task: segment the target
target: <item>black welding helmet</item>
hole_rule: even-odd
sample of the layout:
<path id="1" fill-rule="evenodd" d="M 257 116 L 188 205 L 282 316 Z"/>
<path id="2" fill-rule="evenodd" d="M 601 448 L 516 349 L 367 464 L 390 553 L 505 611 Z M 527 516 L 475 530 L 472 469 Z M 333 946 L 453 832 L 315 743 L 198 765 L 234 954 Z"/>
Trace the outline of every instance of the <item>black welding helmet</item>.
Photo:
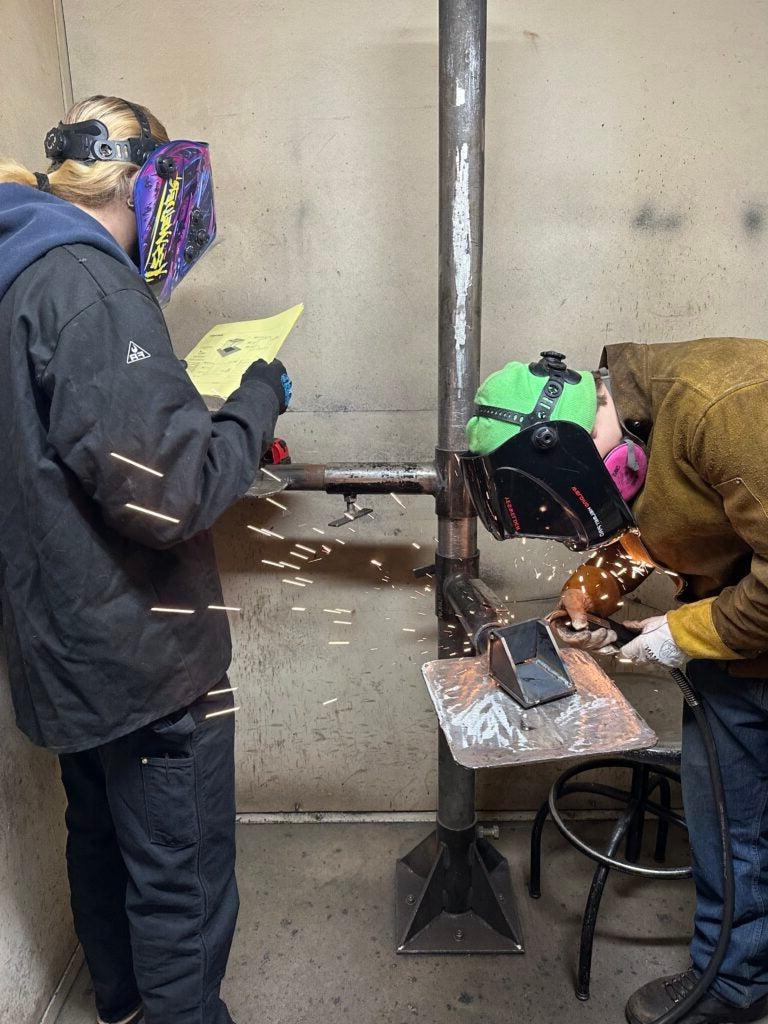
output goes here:
<path id="1" fill-rule="evenodd" d="M 577 551 L 600 547 L 613 541 L 628 530 L 636 529 L 634 518 L 616 483 L 587 430 L 571 420 L 550 420 L 555 389 L 567 386 L 569 373 L 559 353 L 545 353 L 536 368 L 547 379 L 538 402 L 531 412 L 523 414 L 510 410 L 479 407 L 478 415 L 495 417 L 520 428 L 516 434 L 487 454 L 465 454 L 461 459 L 465 482 L 476 510 L 485 527 L 498 539 L 525 537 L 556 540 Z"/>

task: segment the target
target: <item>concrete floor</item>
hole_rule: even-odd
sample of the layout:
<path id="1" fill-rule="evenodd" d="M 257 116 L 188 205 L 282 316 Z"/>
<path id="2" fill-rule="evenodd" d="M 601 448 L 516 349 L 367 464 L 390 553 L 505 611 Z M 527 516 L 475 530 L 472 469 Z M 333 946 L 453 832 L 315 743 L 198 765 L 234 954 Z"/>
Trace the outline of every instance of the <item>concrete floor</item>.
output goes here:
<path id="1" fill-rule="evenodd" d="M 355 1024 L 447 1024 L 464 1021 L 473 1024 L 584 1022 L 615 1024 L 623 1019 L 624 1000 L 637 986 L 665 971 L 684 967 L 692 906 L 691 882 L 650 883 L 614 875 L 607 890 L 595 950 L 591 1001 L 583 1003 L 574 999 L 572 984 L 581 913 L 591 874 L 589 862 L 566 844 L 550 824 L 545 839 L 544 897 L 535 902 L 526 894 L 528 826 L 503 825 L 498 848 L 508 857 L 525 935 L 526 953 L 521 956 L 402 957 L 394 954 L 392 889 L 395 859 L 407 851 L 429 831 L 424 824 L 272 824 L 239 826 L 239 874 L 242 908 L 224 993 L 237 1024 L 332 1024 L 354 1020 Z M 93 1024 L 94 1012 L 87 972 L 83 969 L 56 1024 Z M 587 823 L 582 834 L 594 839 L 606 823 Z M 682 846 L 673 852 L 677 864 L 686 856 Z"/>

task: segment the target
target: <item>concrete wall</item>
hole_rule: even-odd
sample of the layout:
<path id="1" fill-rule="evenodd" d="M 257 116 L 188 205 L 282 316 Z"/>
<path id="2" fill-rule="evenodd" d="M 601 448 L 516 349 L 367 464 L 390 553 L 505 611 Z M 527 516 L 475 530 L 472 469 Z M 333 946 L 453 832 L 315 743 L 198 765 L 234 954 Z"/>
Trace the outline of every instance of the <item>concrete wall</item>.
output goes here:
<path id="1" fill-rule="evenodd" d="M 14 725 L 4 655 L 0 645 L 0 922 L 0 1021 L 18 1024 L 37 1024 L 75 948 L 64 862 L 63 800 L 56 759 L 28 743 Z M 36 169 L 43 167 L 42 140 L 47 129 L 60 118 L 63 105 L 53 6 L 50 0 L 3 0 L 0 16 L 0 65 L 6 70 L 3 77 L 3 101 L 0 107 L 0 151 Z"/>
<path id="2" fill-rule="evenodd" d="M 313 4 L 270 0 L 213 0 L 203 5 L 142 0 L 111 6 L 108 19 L 91 0 L 65 0 L 76 95 L 110 90 L 149 103 L 176 136 L 203 137 L 212 143 L 222 242 L 178 293 L 168 316 L 182 354 L 212 323 L 275 312 L 303 299 L 307 312 L 283 353 L 297 383 L 294 410 L 280 425 L 299 461 L 428 457 L 435 443 L 436 225 L 436 4 L 399 0 L 319 0 Z M 491 0 L 489 36 L 484 371 L 548 347 L 562 347 L 576 364 L 594 365 L 605 342 L 681 339 L 719 333 L 766 336 L 767 188 L 764 161 L 768 130 L 768 5 L 762 0 L 649 0 L 641 5 L 629 0 Z M 435 722 L 417 670 L 435 644 L 428 600 L 409 577 L 410 567 L 429 560 L 434 522 L 429 500 L 375 499 L 376 518 L 334 538 L 313 531 L 341 512 L 341 502 L 324 497 L 289 496 L 290 515 L 264 504 L 234 508 L 217 531 L 228 598 L 244 610 L 234 624 L 238 651 L 231 676 L 239 689 L 239 805 L 241 809 L 414 809 L 434 806 Z M 558 548 L 483 544 L 490 581 L 519 601 L 556 595 L 567 561 Z M 283 574 L 259 562 L 289 549 L 246 530 L 246 523 L 269 523 L 290 541 L 330 544 L 334 553 L 308 569 L 314 582 L 303 590 L 280 583 Z M 484 802 L 519 807 L 536 804 L 550 776 L 538 770 L 482 781 Z M 371 558 L 383 563 L 392 580 L 382 591 Z M 336 637 L 350 639 L 350 646 L 327 646 Z M 331 617 L 323 608 L 352 609 Z"/>

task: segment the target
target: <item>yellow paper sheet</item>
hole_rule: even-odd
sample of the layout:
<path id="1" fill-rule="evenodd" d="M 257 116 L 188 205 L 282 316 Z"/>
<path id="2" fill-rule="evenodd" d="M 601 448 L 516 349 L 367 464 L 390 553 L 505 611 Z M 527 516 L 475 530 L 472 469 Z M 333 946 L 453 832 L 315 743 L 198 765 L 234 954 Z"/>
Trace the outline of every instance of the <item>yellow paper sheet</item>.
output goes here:
<path id="1" fill-rule="evenodd" d="M 299 304 L 275 316 L 265 319 L 221 324 L 214 327 L 204 336 L 186 357 L 188 374 L 201 394 L 226 399 L 238 388 L 243 373 L 255 360 L 263 359 L 269 362 L 276 357 L 282 345 L 304 309 L 303 304 Z"/>

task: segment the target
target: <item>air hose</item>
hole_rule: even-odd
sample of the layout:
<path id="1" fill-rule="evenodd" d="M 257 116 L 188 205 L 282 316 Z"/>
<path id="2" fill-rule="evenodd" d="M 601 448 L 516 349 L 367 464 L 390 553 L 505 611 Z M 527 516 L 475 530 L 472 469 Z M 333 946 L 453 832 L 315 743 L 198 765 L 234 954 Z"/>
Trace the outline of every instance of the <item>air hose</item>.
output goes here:
<path id="1" fill-rule="evenodd" d="M 712 729 L 694 687 L 688 677 L 680 669 L 673 668 L 668 670 L 681 691 L 685 700 L 693 715 L 704 743 L 718 822 L 722 863 L 723 893 L 722 917 L 718 939 L 709 963 L 690 992 L 673 1007 L 655 1020 L 653 1024 L 674 1024 L 694 1008 L 707 992 L 716 977 L 725 957 L 730 941 L 734 915 L 735 891 L 732 850 L 721 770 Z"/>

